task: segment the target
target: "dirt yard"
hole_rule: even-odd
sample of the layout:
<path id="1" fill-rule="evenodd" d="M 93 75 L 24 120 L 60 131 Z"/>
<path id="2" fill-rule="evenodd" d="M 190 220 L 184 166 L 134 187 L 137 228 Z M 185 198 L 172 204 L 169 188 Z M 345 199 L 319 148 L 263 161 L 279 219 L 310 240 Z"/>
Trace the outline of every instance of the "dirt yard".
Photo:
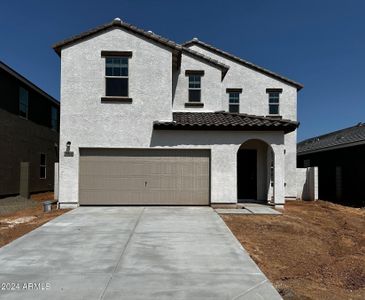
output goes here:
<path id="1" fill-rule="evenodd" d="M 32 202 L 27 208 L 25 204 L 21 206 L 22 208 L 18 210 L 19 204 L 19 199 L 17 199 L 17 211 L 9 213 L 0 215 L 0 247 L 4 246 L 17 238 L 31 231 L 45 223 L 62 214 L 69 210 L 53 210 L 48 213 L 43 213 L 43 207 L 42 202 L 46 200 L 53 199 L 53 193 L 43 193 L 39 194 L 33 195 L 32 196 Z M 27 201 L 31 201 L 31 200 L 24 200 Z M 9 205 L 9 202 L 6 203 Z M 0 204 L 1 206 L 1 199 Z"/>
<path id="2" fill-rule="evenodd" d="M 249 215 L 222 215 L 223 219 L 254 260 L 273 283 L 284 299 L 365 299 L 365 209 L 351 208 L 322 201 L 310 202 L 295 201 L 287 204 L 283 215 L 271 216 Z"/>

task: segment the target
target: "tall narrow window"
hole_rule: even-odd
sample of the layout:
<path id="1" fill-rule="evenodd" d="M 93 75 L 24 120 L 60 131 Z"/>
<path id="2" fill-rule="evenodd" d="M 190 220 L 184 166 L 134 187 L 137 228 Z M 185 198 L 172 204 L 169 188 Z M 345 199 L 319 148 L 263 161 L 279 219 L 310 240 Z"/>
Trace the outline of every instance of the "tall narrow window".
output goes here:
<path id="1" fill-rule="evenodd" d="M 200 102 L 201 100 L 201 75 L 189 75 L 189 102 Z"/>
<path id="2" fill-rule="evenodd" d="M 128 57 L 106 57 L 106 67 L 105 71 L 106 85 L 106 96 L 111 96 L 128 97 Z"/>
<path id="3" fill-rule="evenodd" d="M 279 106 L 280 93 L 282 92 L 282 89 L 267 89 L 267 92 L 269 96 L 269 114 L 272 115 L 279 115 L 280 111 Z"/>
<path id="4" fill-rule="evenodd" d="M 40 155 L 40 179 L 46 179 L 46 154 L 42 153 Z"/>
<path id="5" fill-rule="evenodd" d="M 238 92 L 229 92 L 229 112 L 234 113 L 239 113 L 239 107 L 240 97 L 239 99 L 240 93 Z"/>
<path id="6" fill-rule="evenodd" d="M 51 110 L 51 127 L 53 130 L 57 130 L 58 128 L 58 109 L 54 107 L 52 107 Z"/>
<path id="7" fill-rule="evenodd" d="M 21 87 L 19 89 L 19 115 L 24 118 L 28 118 L 28 91 L 25 89 Z"/>

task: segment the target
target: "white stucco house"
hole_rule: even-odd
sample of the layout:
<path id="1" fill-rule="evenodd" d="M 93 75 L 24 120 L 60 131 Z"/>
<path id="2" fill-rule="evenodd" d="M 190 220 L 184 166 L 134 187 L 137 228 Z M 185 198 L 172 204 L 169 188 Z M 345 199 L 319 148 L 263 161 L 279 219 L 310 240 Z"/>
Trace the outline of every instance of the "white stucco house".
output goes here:
<path id="1" fill-rule="evenodd" d="M 150 31 L 144 31 L 117 18 L 109 23 L 67 39 L 54 45 L 55 52 L 61 57 L 61 104 L 60 131 L 59 201 L 61 207 L 72 207 L 80 205 L 205 205 L 232 204 L 251 199 L 271 203 L 279 207 L 284 205 L 286 199 L 296 198 L 296 158 L 297 94 L 302 85 L 200 41 L 195 38 L 181 45 L 161 37 Z"/>

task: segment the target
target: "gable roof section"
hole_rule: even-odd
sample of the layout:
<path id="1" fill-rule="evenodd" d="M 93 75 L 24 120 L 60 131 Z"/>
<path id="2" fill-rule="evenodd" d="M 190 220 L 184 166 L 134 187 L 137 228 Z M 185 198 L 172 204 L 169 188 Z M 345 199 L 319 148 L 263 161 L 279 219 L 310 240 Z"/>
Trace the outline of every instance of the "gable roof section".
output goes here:
<path id="1" fill-rule="evenodd" d="M 30 88 L 41 94 L 46 98 L 56 105 L 58 108 L 60 105 L 59 101 L 58 101 L 50 95 L 34 84 L 26 78 L 10 67 L 1 61 L 0 62 L 0 68 L 2 69 L 12 76 L 16 78 L 24 84 Z"/>
<path id="2" fill-rule="evenodd" d="M 174 50 L 181 50 L 181 46 L 170 40 L 169 40 L 151 32 L 145 31 L 134 26 L 130 24 L 120 20 L 119 18 L 115 18 L 113 21 L 94 28 L 71 37 L 67 39 L 61 41 L 53 45 L 53 48 L 59 56 L 63 47 L 71 45 L 96 35 L 107 31 L 113 28 L 120 28 L 133 33 L 139 36 L 144 37 L 152 41 L 156 42 Z"/>
<path id="3" fill-rule="evenodd" d="M 365 123 L 358 123 L 357 125 L 323 135 L 311 138 L 303 141 L 297 144 L 297 150 L 298 154 L 304 154 L 334 149 L 338 148 L 349 147 L 360 144 L 365 144 Z"/>
<path id="4" fill-rule="evenodd" d="M 303 85 L 299 83 L 282 76 L 266 69 L 245 60 L 241 59 L 241 58 L 219 49 L 215 47 L 201 41 L 195 38 L 182 44 L 183 46 L 188 47 L 192 46 L 193 45 L 197 45 L 201 47 L 202 48 L 224 57 L 230 60 L 234 61 L 251 69 L 259 72 L 273 78 L 290 85 L 296 87 L 298 91 L 303 88 Z"/>
<path id="5" fill-rule="evenodd" d="M 219 68 L 225 75 L 229 68 L 230 67 L 222 63 L 205 55 L 193 50 L 182 46 L 172 41 L 158 35 L 150 31 L 146 31 L 136 27 L 117 18 L 110 22 L 105 24 L 89 30 L 64 40 L 57 43 L 53 45 L 53 48 L 60 57 L 62 48 L 76 43 L 92 37 L 96 35 L 107 31 L 114 28 L 118 28 L 123 29 L 136 35 L 158 43 L 171 49 L 175 55 L 180 55 L 183 53 L 191 56 L 204 62 Z"/>
<path id="6" fill-rule="evenodd" d="M 204 60 L 206 62 L 214 65 L 219 68 L 226 73 L 228 71 L 229 67 L 229 66 L 221 62 L 203 54 L 198 52 L 198 51 L 193 50 L 186 47 L 182 47 L 182 53 L 192 56 L 198 59 Z"/>
<path id="7" fill-rule="evenodd" d="M 154 121 L 154 129 L 176 130 L 228 130 L 251 131 L 283 131 L 286 133 L 293 131 L 299 126 L 298 122 L 253 115 L 233 113 L 223 112 L 173 112 L 173 121 L 166 122 L 162 121 Z"/>

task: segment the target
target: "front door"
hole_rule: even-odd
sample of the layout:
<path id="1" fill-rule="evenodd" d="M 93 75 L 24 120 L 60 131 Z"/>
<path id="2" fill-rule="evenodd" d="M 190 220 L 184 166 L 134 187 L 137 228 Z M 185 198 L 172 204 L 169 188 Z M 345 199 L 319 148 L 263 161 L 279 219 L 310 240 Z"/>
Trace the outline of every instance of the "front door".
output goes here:
<path id="1" fill-rule="evenodd" d="M 251 149 L 242 149 L 238 151 L 237 160 L 237 183 L 238 199 L 257 199 L 257 150 Z"/>

